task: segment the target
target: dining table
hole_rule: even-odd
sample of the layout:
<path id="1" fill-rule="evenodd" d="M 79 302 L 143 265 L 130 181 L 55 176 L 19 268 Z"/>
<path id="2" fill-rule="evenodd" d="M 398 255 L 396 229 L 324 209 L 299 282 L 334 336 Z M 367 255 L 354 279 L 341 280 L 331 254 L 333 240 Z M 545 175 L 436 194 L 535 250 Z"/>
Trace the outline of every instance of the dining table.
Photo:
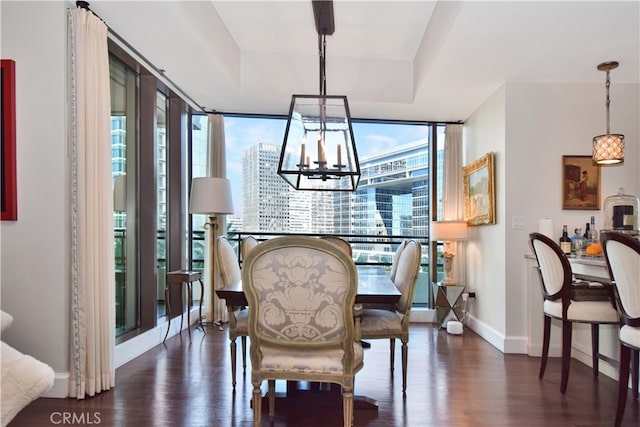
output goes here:
<path id="1" fill-rule="evenodd" d="M 365 304 L 393 304 L 399 301 L 401 294 L 390 278 L 389 274 L 382 266 L 374 265 L 357 265 L 358 283 L 358 288 L 356 298 L 356 303 Z M 218 297 L 225 300 L 227 306 L 238 307 L 247 306 L 247 301 L 243 292 L 241 279 L 224 288 L 217 289 L 216 293 Z"/>
<path id="2" fill-rule="evenodd" d="M 357 265 L 358 285 L 356 300 L 356 304 L 365 304 L 375 306 L 387 306 L 395 304 L 401 297 L 401 293 L 391 280 L 389 274 L 381 265 Z M 283 402 L 277 406 L 295 401 L 296 405 L 300 404 L 300 399 L 305 397 L 306 393 L 311 391 L 312 398 L 317 405 L 319 399 L 323 399 L 325 404 L 338 408 L 342 406 L 342 399 L 339 392 L 333 384 L 311 384 L 292 381 L 287 381 L 286 393 L 279 393 L 276 389 L 276 399 Z M 216 293 L 218 297 L 225 300 L 227 306 L 240 307 L 249 305 L 243 292 L 241 279 L 224 288 L 217 289 Z M 378 400 L 365 396 L 354 396 L 354 409 L 365 409 L 378 411 Z M 318 393 L 318 391 L 334 391 L 327 393 Z M 268 407 L 268 402 L 264 401 L 263 407 Z M 369 347 L 363 343 L 363 347 Z"/>

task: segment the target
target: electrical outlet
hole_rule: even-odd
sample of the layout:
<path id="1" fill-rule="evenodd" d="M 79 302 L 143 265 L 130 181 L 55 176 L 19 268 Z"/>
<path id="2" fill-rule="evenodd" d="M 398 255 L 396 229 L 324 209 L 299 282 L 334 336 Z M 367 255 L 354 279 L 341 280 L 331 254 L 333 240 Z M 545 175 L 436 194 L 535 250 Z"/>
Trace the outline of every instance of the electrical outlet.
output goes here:
<path id="1" fill-rule="evenodd" d="M 469 298 L 476 298 L 476 292 L 469 292 L 468 295 Z"/>

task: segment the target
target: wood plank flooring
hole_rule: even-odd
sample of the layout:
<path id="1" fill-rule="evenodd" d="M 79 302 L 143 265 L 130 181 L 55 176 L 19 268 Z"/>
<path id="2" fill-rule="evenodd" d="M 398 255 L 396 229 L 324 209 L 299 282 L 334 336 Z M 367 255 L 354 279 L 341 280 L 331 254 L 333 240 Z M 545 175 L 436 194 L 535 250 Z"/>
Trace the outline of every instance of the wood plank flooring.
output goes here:
<path id="1" fill-rule="evenodd" d="M 354 426 L 524 426 L 613 426 L 617 397 L 617 382 L 603 375 L 593 378 L 589 367 L 573 359 L 567 392 L 564 396 L 559 393 L 560 358 L 550 358 L 544 380 L 537 379 L 540 359 L 521 355 L 505 355 L 466 328 L 462 336 L 452 336 L 430 324 L 414 324 L 411 328 L 407 398 L 402 397 L 400 347 L 397 341 L 395 377 L 389 371 L 389 344 L 387 340 L 372 340 L 370 349 L 365 350 L 365 367 L 356 375 L 356 393 L 378 400 L 379 411 L 355 409 Z M 199 426 L 252 426 L 250 372 L 243 377 L 239 355 L 237 390 L 232 394 L 227 332 L 208 327 L 206 336 L 200 330 L 192 329 L 193 342 L 190 346 L 186 332 L 170 339 L 118 369 L 115 389 L 81 401 L 70 399 L 38 399 L 27 407 L 10 423 L 10 427 L 33 427 L 59 425 L 146 426 L 188 427 Z M 265 407 L 261 425 L 307 427 L 342 426 L 342 408 L 329 409 L 316 399 L 290 399 L 286 405 L 277 405 L 275 419 L 271 423 Z M 629 394 L 623 426 L 640 426 L 640 404 Z M 278 382 L 278 391 L 285 386 Z"/>

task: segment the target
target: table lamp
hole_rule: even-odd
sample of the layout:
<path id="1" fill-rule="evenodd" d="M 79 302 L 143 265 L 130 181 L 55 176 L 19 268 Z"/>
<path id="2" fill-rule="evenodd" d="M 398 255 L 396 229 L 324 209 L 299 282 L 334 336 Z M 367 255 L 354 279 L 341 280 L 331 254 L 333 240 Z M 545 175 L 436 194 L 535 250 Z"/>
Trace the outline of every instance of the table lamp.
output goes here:
<path id="1" fill-rule="evenodd" d="M 217 218 L 218 215 L 225 215 L 233 213 L 233 206 L 230 182 L 228 179 L 215 177 L 199 177 L 192 180 L 189 207 L 189 213 L 194 214 L 204 214 L 209 216 L 209 222 L 204 225 L 205 229 L 209 230 L 210 257 L 209 261 L 210 279 L 210 306 L 214 308 L 215 291 L 215 255 L 216 235 L 218 227 Z"/>
<path id="2" fill-rule="evenodd" d="M 467 224 L 465 221 L 440 221 L 431 223 L 430 230 L 431 241 L 444 241 L 445 245 L 442 254 L 444 261 L 445 277 L 441 284 L 448 285 L 455 285 L 456 283 L 453 277 L 453 270 L 455 254 L 455 247 L 454 242 L 459 241 L 464 241 L 468 239 Z"/>

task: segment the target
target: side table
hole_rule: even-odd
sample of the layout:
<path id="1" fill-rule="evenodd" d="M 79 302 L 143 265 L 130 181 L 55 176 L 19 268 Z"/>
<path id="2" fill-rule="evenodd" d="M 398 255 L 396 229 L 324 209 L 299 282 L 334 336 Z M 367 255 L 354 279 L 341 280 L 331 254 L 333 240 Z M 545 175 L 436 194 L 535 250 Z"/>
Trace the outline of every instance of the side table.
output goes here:
<path id="1" fill-rule="evenodd" d="M 446 327 L 447 322 L 450 320 L 456 320 L 461 321 L 463 317 L 462 308 L 460 300 L 465 288 L 463 285 L 444 285 L 439 282 L 432 282 L 432 288 L 436 313 L 436 319 L 440 327 Z"/>
<path id="2" fill-rule="evenodd" d="M 168 321 L 168 327 L 163 342 L 166 340 L 170 329 L 172 315 L 169 294 L 169 290 L 172 285 L 179 285 L 180 287 L 181 295 L 183 295 L 182 286 L 185 282 L 187 285 L 187 298 L 185 306 L 186 306 L 188 326 L 189 341 L 191 342 L 190 323 L 190 308 L 193 300 L 192 293 L 192 283 L 196 281 L 200 282 L 201 292 L 201 296 L 199 306 L 199 326 L 201 326 L 202 312 L 202 303 L 204 292 L 204 286 L 202 280 L 202 275 L 199 271 L 183 270 L 177 270 L 166 273 L 165 301 L 166 301 Z M 180 333 L 182 332 L 183 316 L 181 313 L 181 318 Z M 206 333 L 203 326 L 202 331 Z"/>

